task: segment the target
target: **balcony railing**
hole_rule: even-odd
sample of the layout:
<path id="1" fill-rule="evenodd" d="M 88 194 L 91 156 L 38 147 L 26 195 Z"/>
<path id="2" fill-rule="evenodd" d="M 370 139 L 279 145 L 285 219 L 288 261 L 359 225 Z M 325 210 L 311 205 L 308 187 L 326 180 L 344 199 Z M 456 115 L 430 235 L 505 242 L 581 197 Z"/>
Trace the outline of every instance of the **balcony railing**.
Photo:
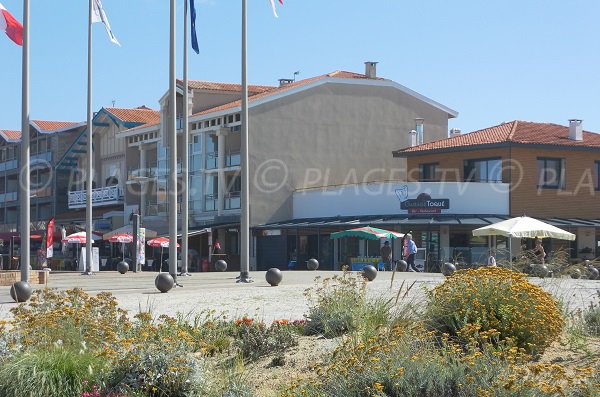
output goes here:
<path id="1" fill-rule="evenodd" d="M 0 162 L 0 171 L 6 171 L 10 170 L 15 169 L 18 167 L 17 160 L 15 159 L 13 160 L 6 161 L 4 162 Z"/>
<path id="2" fill-rule="evenodd" d="M 230 192 L 225 194 L 224 199 L 224 207 L 226 210 L 233 209 L 240 209 L 241 207 L 241 203 L 240 192 Z"/>
<path id="3" fill-rule="evenodd" d="M 226 155 L 225 164 L 226 167 L 239 166 L 240 166 L 241 162 L 241 158 L 239 150 L 238 152 L 230 152 Z"/>
<path id="4" fill-rule="evenodd" d="M 111 186 L 107 187 L 92 189 L 92 206 L 101 206 L 119 204 L 123 202 L 123 192 L 119 186 Z M 87 200 L 86 190 L 82 190 L 78 191 L 72 191 L 68 193 L 68 205 L 70 209 L 83 208 L 86 206 L 86 198 Z"/>
<path id="5" fill-rule="evenodd" d="M 208 194 L 206 195 L 205 196 L 205 203 L 204 210 L 207 211 L 217 211 L 218 207 L 218 196 L 215 194 Z"/>
<path id="6" fill-rule="evenodd" d="M 17 192 L 7 192 L 5 193 L 1 193 L 0 196 L 0 203 L 12 202 L 17 201 Z"/>
<path id="7" fill-rule="evenodd" d="M 146 206 L 146 216 L 168 216 L 168 203 L 162 202 L 148 202 Z M 181 203 L 179 200 L 177 203 L 177 213 L 181 215 Z M 180 200 L 180 198 L 177 199 Z"/>
<path id="8" fill-rule="evenodd" d="M 36 160 L 40 161 L 44 161 L 51 162 L 52 160 L 52 152 L 41 152 L 43 153 L 33 154 L 32 153 L 30 160 L 32 163 L 36 161 Z"/>
<path id="9" fill-rule="evenodd" d="M 206 169 L 214 169 L 218 168 L 218 156 L 217 152 L 211 152 L 206 154 Z"/>
<path id="10" fill-rule="evenodd" d="M 128 170 L 128 174 L 127 181 L 134 181 L 143 179 L 148 178 L 155 178 L 157 175 L 157 168 L 155 165 L 154 167 L 140 168 L 133 168 L 133 167 Z"/>

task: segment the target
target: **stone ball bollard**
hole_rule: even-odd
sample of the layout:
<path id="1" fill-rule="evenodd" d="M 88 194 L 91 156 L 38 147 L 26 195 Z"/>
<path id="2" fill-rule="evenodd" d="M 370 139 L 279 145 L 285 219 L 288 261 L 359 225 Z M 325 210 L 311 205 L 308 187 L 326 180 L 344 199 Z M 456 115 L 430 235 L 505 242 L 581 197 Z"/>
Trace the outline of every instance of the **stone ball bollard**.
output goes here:
<path id="1" fill-rule="evenodd" d="M 445 262 L 442 266 L 441 271 L 442 274 L 447 277 L 450 276 L 456 272 L 456 266 L 453 264 L 449 262 Z"/>
<path id="2" fill-rule="evenodd" d="M 172 289 L 175 283 L 173 277 L 168 273 L 159 273 L 155 280 L 155 285 L 158 290 L 162 293 L 165 293 Z"/>
<path id="3" fill-rule="evenodd" d="M 570 273 L 571 278 L 576 279 L 582 278 L 581 277 L 582 275 L 581 270 L 576 268 L 577 269 L 573 269 Z"/>
<path id="4" fill-rule="evenodd" d="M 396 262 L 396 270 L 400 272 L 404 272 L 408 269 L 408 265 L 406 261 L 404 260 L 400 260 Z"/>
<path id="5" fill-rule="evenodd" d="M 123 261 L 122 261 L 117 264 L 117 269 L 119 273 L 123 274 L 127 273 L 129 269 L 129 265 L 127 262 Z"/>
<path id="6" fill-rule="evenodd" d="M 372 265 L 368 265 L 363 268 L 362 273 L 363 277 L 367 279 L 368 281 L 372 281 L 376 278 L 377 274 L 377 269 Z"/>
<path id="7" fill-rule="evenodd" d="M 22 281 L 18 281 L 11 286 L 10 291 L 11 296 L 15 302 L 24 302 L 29 300 L 32 294 L 32 289 L 28 282 Z"/>
<path id="8" fill-rule="evenodd" d="M 307 268 L 310 270 L 317 270 L 319 266 L 319 263 L 316 259 L 312 258 L 307 261 Z"/>
<path id="9" fill-rule="evenodd" d="M 278 286 L 281 281 L 282 281 L 283 275 L 283 274 L 280 269 L 276 268 L 271 268 L 266 272 L 265 277 L 267 282 L 272 286 Z"/>
<path id="10" fill-rule="evenodd" d="M 532 275 L 542 278 L 548 277 L 549 273 L 549 269 L 548 269 L 547 265 L 537 264 L 533 266 L 532 271 Z"/>
<path id="11" fill-rule="evenodd" d="M 227 262 L 224 260 L 220 259 L 215 262 L 215 269 L 218 271 L 223 272 L 227 270 Z"/>
<path id="12" fill-rule="evenodd" d="M 588 269 L 588 278 L 591 280 L 596 280 L 600 278 L 600 272 L 595 267 L 591 266 Z"/>

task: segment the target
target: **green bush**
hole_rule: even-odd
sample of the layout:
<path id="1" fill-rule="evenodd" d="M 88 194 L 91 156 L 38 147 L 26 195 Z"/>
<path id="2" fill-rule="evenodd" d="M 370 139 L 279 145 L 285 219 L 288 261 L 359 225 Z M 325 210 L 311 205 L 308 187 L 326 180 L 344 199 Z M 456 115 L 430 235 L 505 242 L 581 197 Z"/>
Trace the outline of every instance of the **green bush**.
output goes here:
<path id="1" fill-rule="evenodd" d="M 600 305 L 592 302 L 589 305 L 583 313 L 583 318 L 586 330 L 589 335 L 596 336 L 600 336 Z M 600 291 L 597 291 L 598 297 L 600 297 Z"/>
<path id="2" fill-rule="evenodd" d="M 89 380 L 100 380 L 108 362 L 88 351 L 57 346 L 52 348 L 31 349 L 4 362 L 0 368 L 0 395 L 6 397 L 78 397 L 83 390 L 84 383 Z"/>
<path id="3" fill-rule="evenodd" d="M 564 323 L 557 301 L 539 287 L 528 282 L 525 275 L 506 269 L 494 267 L 484 267 L 477 269 L 462 270 L 447 278 L 445 282 L 435 287 L 430 294 L 425 314 L 427 323 L 430 328 L 467 341 L 473 338 L 487 341 L 490 337 L 497 341 L 507 340 L 530 353 L 541 353 L 546 347 L 560 336 Z"/>
<path id="4" fill-rule="evenodd" d="M 374 334 L 381 326 L 388 325 L 396 321 L 400 311 L 393 313 L 394 306 L 391 299 L 387 300 L 380 297 L 367 297 L 366 290 L 367 283 L 360 273 L 345 272 L 343 275 L 321 280 L 317 278 L 318 285 L 305 291 L 309 307 L 304 330 L 306 335 L 322 335 L 327 338 L 332 338 L 359 330 L 367 335 Z"/>
<path id="5" fill-rule="evenodd" d="M 284 352 L 289 348 L 298 345 L 298 336 L 296 332 L 296 327 L 285 320 L 274 321 L 270 326 L 266 326 L 264 323 L 255 321 L 247 316 L 242 319 L 236 321 L 235 338 L 235 344 L 239 349 L 244 359 L 249 360 L 254 360 L 265 355 Z"/>

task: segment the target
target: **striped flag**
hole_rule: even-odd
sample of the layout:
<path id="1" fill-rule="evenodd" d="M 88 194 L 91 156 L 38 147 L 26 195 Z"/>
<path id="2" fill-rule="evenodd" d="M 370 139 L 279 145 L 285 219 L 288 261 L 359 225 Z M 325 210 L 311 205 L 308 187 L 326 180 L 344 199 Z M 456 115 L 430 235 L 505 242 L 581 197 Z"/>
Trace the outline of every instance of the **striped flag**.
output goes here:
<path id="1" fill-rule="evenodd" d="M 4 31 L 10 39 L 18 45 L 21 46 L 23 45 L 23 28 L 22 24 L 15 19 L 6 9 L 0 2 L 0 30 Z"/>
<path id="2" fill-rule="evenodd" d="M 199 48 L 197 39 L 196 28 L 196 12 L 194 2 L 194 0 L 190 0 L 190 11 L 191 27 L 190 34 L 191 32 L 191 37 L 192 47 L 197 54 L 199 54 Z"/>
<path id="3" fill-rule="evenodd" d="M 270 0 L 270 2 L 274 16 L 277 18 L 278 18 L 275 5 L 274 0 Z M 283 5 L 283 0 L 278 0 L 281 5 Z"/>
<path id="4" fill-rule="evenodd" d="M 116 45 L 121 46 L 119 42 L 115 36 L 112 32 L 108 19 L 102 5 L 101 0 L 93 0 L 92 23 L 102 22 L 106 30 L 111 41 Z"/>

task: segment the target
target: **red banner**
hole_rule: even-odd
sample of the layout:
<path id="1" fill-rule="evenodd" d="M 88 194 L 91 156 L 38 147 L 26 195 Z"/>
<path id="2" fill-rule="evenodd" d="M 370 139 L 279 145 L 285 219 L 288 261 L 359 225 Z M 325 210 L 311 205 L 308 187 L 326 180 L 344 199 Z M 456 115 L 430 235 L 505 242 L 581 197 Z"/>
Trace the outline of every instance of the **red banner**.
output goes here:
<path id="1" fill-rule="evenodd" d="M 49 258 L 53 256 L 53 241 L 54 229 L 55 219 L 51 218 L 47 226 L 46 247 L 46 258 Z"/>

